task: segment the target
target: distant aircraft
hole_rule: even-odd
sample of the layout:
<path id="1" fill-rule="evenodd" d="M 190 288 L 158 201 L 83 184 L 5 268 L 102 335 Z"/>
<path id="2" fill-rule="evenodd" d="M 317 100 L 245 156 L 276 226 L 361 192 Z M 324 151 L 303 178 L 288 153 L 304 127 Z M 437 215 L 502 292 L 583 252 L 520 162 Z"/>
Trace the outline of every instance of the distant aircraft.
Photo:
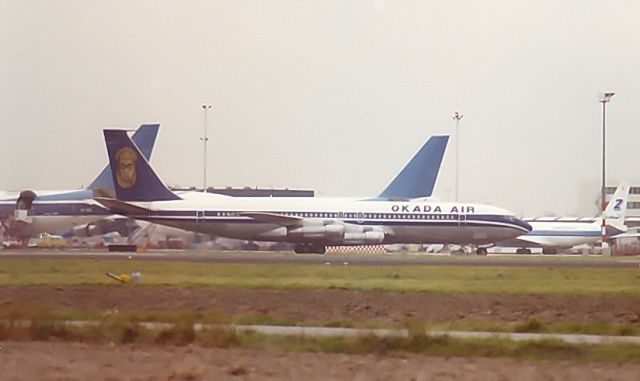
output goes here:
<path id="1" fill-rule="evenodd" d="M 66 232 L 74 229 L 94 229 L 98 220 L 104 226 L 112 221 L 108 217 L 113 214 L 93 200 L 93 189 L 102 188 L 114 189 L 113 179 L 109 167 L 105 167 L 95 179 L 87 188 L 80 190 L 39 191 L 27 190 L 19 192 L 0 192 L 0 220 L 5 229 L 14 233 L 18 230 L 23 237 L 34 236 L 43 232 L 58 233 Z M 140 149 L 142 157 L 150 158 L 158 132 L 159 124 L 148 124 L 140 126 L 133 136 L 133 140 Z"/>
<path id="2" fill-rule="evenodd" d="M 115 179 L 115 198 L 106 192 L 95 191 L 95 199 L 114 213 L 169 226 L 223 237 L 247 240 L 295 243 L 295 253 L 311 253 L 324 254 L 326 245 L 349 245 L 403 243 L 460 243 L 480 245 L 514 237 L 530 231 L 531 227 L 506 210 L 488 205 L 426 201 L 379 201 L 331 198 L 240 198 L 197 192 L 175 194 L 164 185 L 124 130 L 104 130 L 112 174 Z M 478 254 L 486 254 L 486 248 L 478 247 Z"/>
<path id="3" fill-rule="evenodd" d="M 433 192 L 448 141 L 449 135 L 442 135 L 440 136 L 432 136 L 414 156 L 385 189 L 375 200 L 397 201 L 431 197 Z"/>
<path id="4" fill-rule="evenodd" d="M 518 255 L 531 253 L 530 248 L 542 248 L 544 254 L 554 254 L 561 249 L 566 249 L 583 244 L 591 244 L 600 242 L 602 231 L 602 217 L 598 215 L 597 219 L 549 219 L 545 218 L 537 219 L 525 219 L 533 227 L 530 232 L 514 239 L 498 242 L 495 246 L 506 247 L 516 247 Z M 620 184 L 605 210 L 605 217 L 607 236 L 610 237 L 624 232 L 628 229 L 624 226 L 629 188 L 628 184 Z"/>

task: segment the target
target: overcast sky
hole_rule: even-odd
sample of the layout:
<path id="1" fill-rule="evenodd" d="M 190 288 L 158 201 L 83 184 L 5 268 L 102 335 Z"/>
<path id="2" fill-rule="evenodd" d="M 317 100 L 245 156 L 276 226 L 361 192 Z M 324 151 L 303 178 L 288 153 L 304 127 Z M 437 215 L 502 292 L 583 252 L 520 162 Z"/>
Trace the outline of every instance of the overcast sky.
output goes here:
<path id="1" fill-rule="evenodd" d="M 431 134 L 455 133 L 454 111 L 462 112 L 460 143 L 461 198 L 466 201 L 491 203 L 524 215 L 590 215 L 595 213 L 594 201 L 599 193 L 601 156 L 601 107 L 597 94 L 608 89 L 618 93 L 607 107 L 608 175 L 613 182 L 623 178 L 640 184 L 636 157 L 640 143 L 637 119 L 640 100 L 640 1 L 565 0 L 513 1 L 311 1 L 293 0 L 271 1 L 58 1 L 0 0 L 0 189 L 68 189 L 88 184 L 107 161 L 101 130 L 108 127 L 134 128 L 141 123 L 160 122 L 161 127 L 152 162 L 166 183 L 202 186 L 203 103 L 210 103 L 209 184 L 217 186 L 253 186 L 315 189 L 320 196 L 376 196 Z M 455 142 L 451 140 L 434 194 L 442 200 L 454 200 Z"/>

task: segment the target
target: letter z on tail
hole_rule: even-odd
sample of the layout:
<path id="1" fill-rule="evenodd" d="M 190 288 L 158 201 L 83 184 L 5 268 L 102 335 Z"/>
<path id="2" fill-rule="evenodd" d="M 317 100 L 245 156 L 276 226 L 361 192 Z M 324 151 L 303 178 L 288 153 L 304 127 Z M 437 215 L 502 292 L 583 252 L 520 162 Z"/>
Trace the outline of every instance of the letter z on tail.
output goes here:
<path id="1" fill-rule="evenodd" d="M 619 233 L 627 230 L 625 223 L 627 204 L 629 189 L 629 185 L 626 183 L 621 183 L 618 187 L 608 203 L 604 214 L 606 223 L 608 228 L 612 228 Z"/>

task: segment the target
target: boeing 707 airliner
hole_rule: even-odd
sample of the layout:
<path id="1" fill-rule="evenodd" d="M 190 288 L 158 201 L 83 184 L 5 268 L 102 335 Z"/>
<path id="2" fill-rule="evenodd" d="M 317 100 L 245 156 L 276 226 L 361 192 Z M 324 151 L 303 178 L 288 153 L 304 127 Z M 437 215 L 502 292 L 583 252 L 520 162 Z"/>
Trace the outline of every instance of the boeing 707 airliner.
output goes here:
<path id="1" fill-rule="evenodd" d="M 160 224 L 223 237 L 247 240 L 295 243 L 295 253 L 324 253 L 327 245 L 351 245 L 405 243 L 452 243 L 482 245 L 522 235 L 532 230 L 530 225 L 515 217 L 513 213 L 491 205 L 426 201 L 373 201 L 369 199 L 337 198 L 239 198 L 199 192 L 189 192 L 178 195 L 168 189 L 162 182 L 124 130 L 105 130 L 104 132 L 115 189 L 115 195 L 109 195 L 105 192 L 96 192 L 96 200 L 115 213 Z M 486 248 L 478 247 L 478 254 L 486 254 Z"/>

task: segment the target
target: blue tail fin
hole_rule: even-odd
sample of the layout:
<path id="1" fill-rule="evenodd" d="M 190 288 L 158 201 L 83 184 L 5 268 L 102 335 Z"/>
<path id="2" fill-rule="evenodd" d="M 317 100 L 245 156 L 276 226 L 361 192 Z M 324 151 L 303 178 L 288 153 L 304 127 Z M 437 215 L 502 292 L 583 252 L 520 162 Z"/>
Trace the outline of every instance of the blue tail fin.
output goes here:
<path id="1" fill-rule="evenodd" d="M 176 200 L 180 198 L 172 192 L 163 184 L 146 159 L 124 130 L 104 130 L 104 134 L 108 152 L 111 171 L 114 178 L 115 191 L 118 199 L 122 201 L 153 201 Z"/>
<path id="2" fill-rule="evenodd" d="M 449 138 L 448 134 L 442 136 L 432 136 L 380 195 L 379 199 L 411 199 L 431 196 L 436 182 L 440 167 Z"/>
<path id="3" fill-rule="evenodd" d="M 132 138 L 133 142 L 137 145 L 144 157 L 149 161 L 153 150 L 159 127 L 159 124 L 142 124 L 133 135 Z M 114 184 L 112 174 L 108 163 L 96 179 L 88 186 L 88 189 L 93 190 L 99 188 L 103 188 L 114 189 Z"/>

